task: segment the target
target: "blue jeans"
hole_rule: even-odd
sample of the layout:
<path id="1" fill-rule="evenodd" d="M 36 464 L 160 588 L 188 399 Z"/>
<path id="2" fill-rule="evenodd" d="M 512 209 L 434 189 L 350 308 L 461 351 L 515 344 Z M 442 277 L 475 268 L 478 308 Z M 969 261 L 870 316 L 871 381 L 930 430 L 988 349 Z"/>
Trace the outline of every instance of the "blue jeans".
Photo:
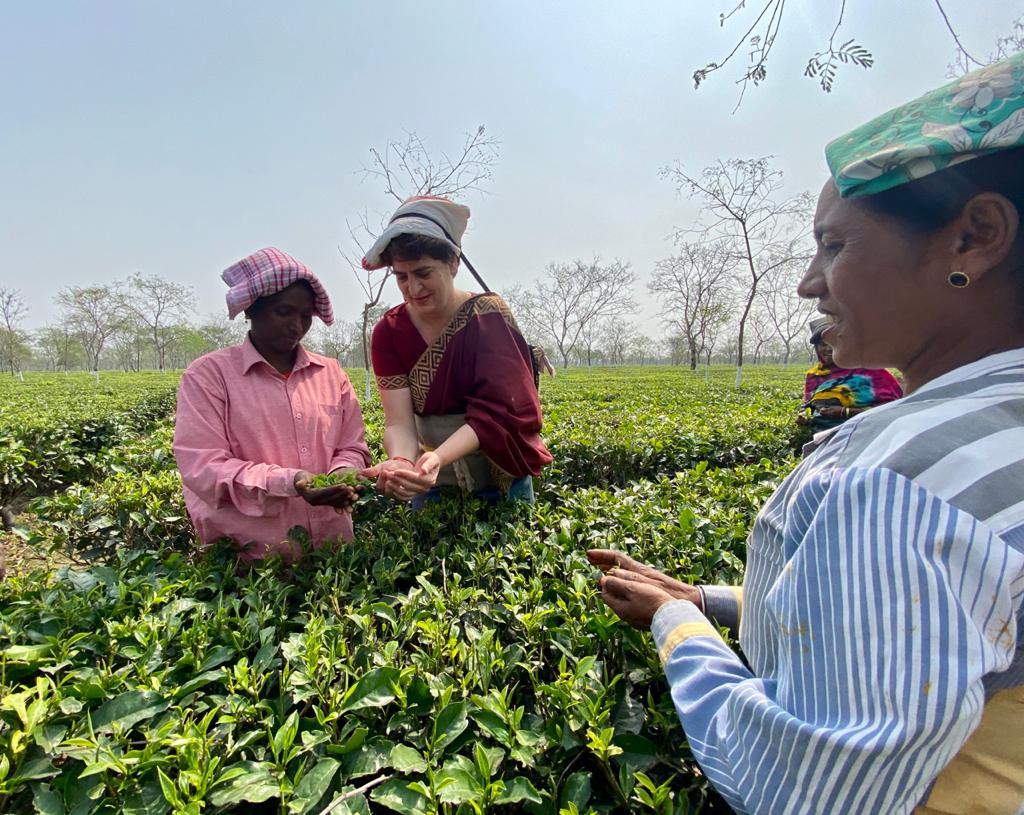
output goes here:
<path id="1" fill-rule="evenodd" d="M 503 494 L 498 488 L 492 488 L 476 491 L 473 496 L 492 504 L 496 504 L 503 499 L 522 501 L 531 504 L 535 503 L 535 499 L 532 476 L 527 475 L 512 482 L 507 494 Z M 443 487 L 434 487 L 422 494 L 415 496 L 411 502 L 412 511 L 418 511 L 422 509 L 428 504 L 440 501 L 443 494 Z"/>

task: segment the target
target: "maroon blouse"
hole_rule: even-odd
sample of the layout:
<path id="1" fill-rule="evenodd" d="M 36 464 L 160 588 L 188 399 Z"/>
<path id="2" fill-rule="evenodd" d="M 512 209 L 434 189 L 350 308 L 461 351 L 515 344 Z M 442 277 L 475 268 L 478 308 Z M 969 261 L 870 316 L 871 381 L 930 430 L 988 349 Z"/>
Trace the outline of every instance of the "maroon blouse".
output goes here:
<path id="1" fill-rule="evenodd" d="M 530 351 L 506 303 L 495 292 L 473 296 L 459 308 L 440 336 L 429 347 L 413 324 L 404 303 L 389 310 L 373 329 L 371 344 L 372 363 L 380 390 L 410 388 L 415 412 L 420 415 L 466 414 L 466 421 L 479 437 L 481 452 L 503 471 L 516 478 L 540 474 L 541 468 L 553 460 L 540 437 L 542 417 L 538 394 L 533 380 Z"/>

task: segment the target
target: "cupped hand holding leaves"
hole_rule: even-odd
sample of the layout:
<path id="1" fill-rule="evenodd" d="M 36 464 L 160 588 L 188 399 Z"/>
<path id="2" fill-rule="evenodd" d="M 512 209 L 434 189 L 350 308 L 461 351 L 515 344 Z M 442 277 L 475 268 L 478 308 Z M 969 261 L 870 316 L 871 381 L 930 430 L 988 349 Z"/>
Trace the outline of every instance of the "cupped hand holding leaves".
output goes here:
<path id="1" fill-rule="evenodd" d="M 394 499 L 406 501 L 429 490 L 435 485 L 441 466 L 440 460 L 435 452 L 430 451 L 422 454 L 412 467 L 403 459 L 390 459 L 363 472 L 367 477 L 377 477 L 377 491 Z"/>
<path id="2" fill-rule="evenodd" d="M 294 485 L 299 496 L 312 506 L 330 506 L 336 509 L 339 513 L 350 510 L 360 497 L 359 488 L 349 483 L 339 483 L 323 487 L 314 487 L 315 476 L 307 471 L 299 471 L 294 478 Z M 355 469 L 350 472 L 355 473 Z"/>

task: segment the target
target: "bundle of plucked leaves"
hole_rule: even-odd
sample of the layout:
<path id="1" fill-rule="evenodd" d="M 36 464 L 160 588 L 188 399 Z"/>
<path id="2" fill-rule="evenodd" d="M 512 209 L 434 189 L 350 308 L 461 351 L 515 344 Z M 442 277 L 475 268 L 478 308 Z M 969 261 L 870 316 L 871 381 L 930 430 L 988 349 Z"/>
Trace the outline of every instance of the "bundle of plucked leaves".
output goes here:
<path id="1" fill-rule="evenodd" d="M 320 489 L 343 485 L 352 487 L 358 489 L 366 489 L 372 486 L 374 482 L 371 480 L 360 478 L 356 470 L 342 470 L 329 473 L 316 475 L 311 479 L 310 486 L 315 489 Z"/>

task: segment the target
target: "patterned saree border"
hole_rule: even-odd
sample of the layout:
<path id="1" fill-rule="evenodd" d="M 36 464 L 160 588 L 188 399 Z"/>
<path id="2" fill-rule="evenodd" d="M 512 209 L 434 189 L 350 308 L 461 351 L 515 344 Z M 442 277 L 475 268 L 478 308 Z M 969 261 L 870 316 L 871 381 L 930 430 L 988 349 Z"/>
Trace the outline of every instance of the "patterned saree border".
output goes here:
<path id="1" fill-rule="evenodd" d="M 403 375 L 386 376 L 378 375 L 376 378 L 377 385 L 380 390 L 398 390 L 410 387 L 409 378 L 407 375 Z"/>
<path id="2" fill-rule="evenodd" d="M 450 343 L 456 334 L 468 325 L 469 321 L 474 317 L 489 313 L 499 312 L 512 329 L 518 332 L 518 328 L 509 308 L 499 296 L 493 293 L 472 296 L 458 309 L 438 338 L 429 344 L 408 374 L 408 386 L 411 390 L 414 409 L 417 413 L 422 413 L 434 378 Z"/>

